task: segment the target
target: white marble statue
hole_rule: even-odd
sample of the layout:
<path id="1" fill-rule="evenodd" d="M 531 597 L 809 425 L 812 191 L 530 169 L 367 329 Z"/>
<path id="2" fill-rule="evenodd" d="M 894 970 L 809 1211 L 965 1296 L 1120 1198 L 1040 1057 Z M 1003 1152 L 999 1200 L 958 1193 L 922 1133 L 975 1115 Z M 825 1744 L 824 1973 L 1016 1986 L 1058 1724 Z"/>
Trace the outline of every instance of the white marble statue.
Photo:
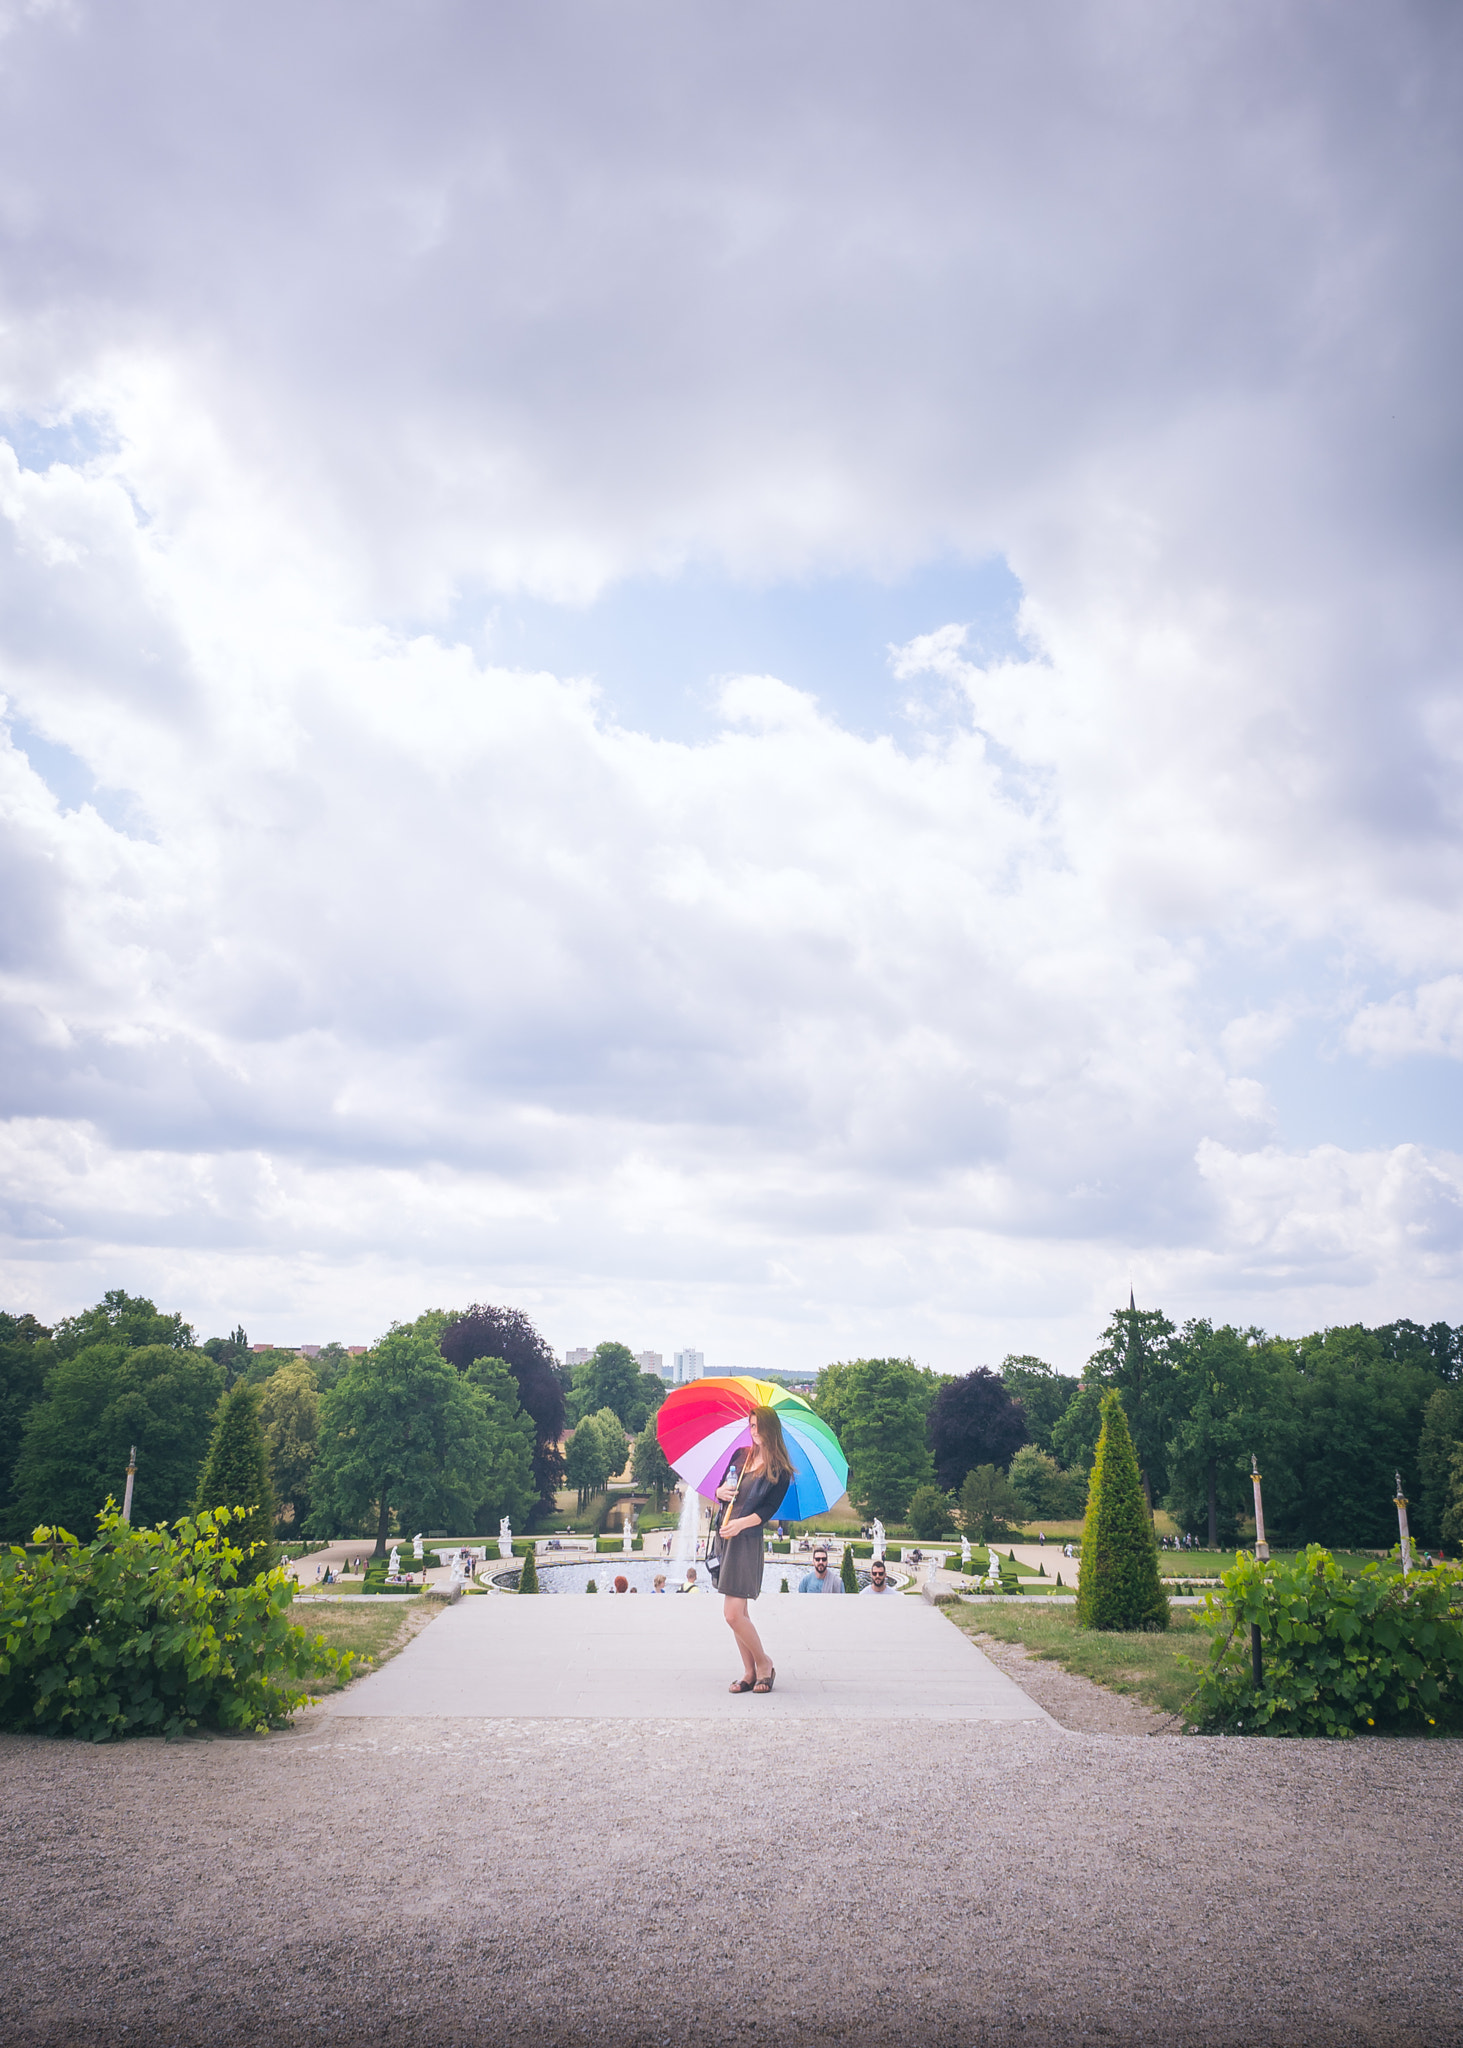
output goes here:
<path id="1" fill-rule="evenodd" d="M 880 1519 L 875 1517 L 872 1526 L 872 1558 L 881 1561 L 885 1560 L 886 1537 L 884 1525 Z"/>
<path id="2" fill-rule="evenodd" d="M 512 1560 L 512 1541 L 511 1522 L 509 1516 L 504 1516 L 500 1521 L 498 1543 L 500 1560 Z"/>
<path id="3" fill-rule="evenodd" d="M 962 1569 L 968 1571 L 972 1561 L 972 1551 L 968 1536 L 961 1535 L 961 1559 Z"/>
<path id="4" fill-rule="evenodd" d="M 413 1556 L 418 1563 L 424 1559 L 424 1536 L 419 1532 L 413 1539 Z"/>
<path id="5" fill-rule="evenodd" d="M 398 1546 L 393 1545 L 388 1559 L 388 1577 L 398 1577 L 400 1572 L 400 1554 Z"/>
<path id="6" fill-rule="evenodd" d="M 631 1552 L 633 1547 L 633 1518 L 627 1513 L 622 1530 L 622 1551 L 627 1554 Z"/>

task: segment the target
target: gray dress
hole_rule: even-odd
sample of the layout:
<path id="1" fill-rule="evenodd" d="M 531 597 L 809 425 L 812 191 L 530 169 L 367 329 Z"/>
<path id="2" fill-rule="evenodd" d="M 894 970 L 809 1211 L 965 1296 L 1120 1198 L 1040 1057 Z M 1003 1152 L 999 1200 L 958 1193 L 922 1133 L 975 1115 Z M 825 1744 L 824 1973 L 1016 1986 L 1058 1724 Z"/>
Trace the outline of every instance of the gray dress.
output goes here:
<path id="1" fill-rule="evenodd" d="M 757 1527 L 742 1531 L 721 1546 L 722 1565 L 716 1580 L 716 1590 L 725 1596 L 754 1599 L 761 1594 L 763 1578 L 765 1526 L 776 1514 L 788 1490 L 789 1479 L 773 1480 L 764 1475 L 757 1474 L 744 1481 L 732 1512 L 735 1518 L 757 1514 L 761 1519 Z"/>

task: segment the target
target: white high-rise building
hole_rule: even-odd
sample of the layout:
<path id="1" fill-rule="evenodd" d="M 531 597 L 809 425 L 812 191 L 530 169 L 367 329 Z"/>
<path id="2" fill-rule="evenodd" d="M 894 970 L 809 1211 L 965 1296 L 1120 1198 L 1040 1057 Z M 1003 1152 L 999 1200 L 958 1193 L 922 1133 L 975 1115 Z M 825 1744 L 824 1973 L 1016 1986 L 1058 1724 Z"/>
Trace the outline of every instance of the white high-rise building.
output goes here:
<path id="1" fill-rule="evenodd" d="M 673 1381 L 678 1385 L 704 1377 L 704 1355 L 696 1350 L 688 1348 L 674 1352 Z"/>
<path id="2" fill-rule="evenodd" d="M 589 1349 L 582 1347 L 566 1350 L 564 1362 L 567 1367 L 572 1367 L 589 1362 L 593 1354 Z"/>
<path id="3" fill-rule="evenodd" d="M 662 1355 L 651 1351 L 643 1351 L 636 1355 L 636 1361 L 642 1372 L 651 1373 L 661 1377 L 665 1377 Z"/>

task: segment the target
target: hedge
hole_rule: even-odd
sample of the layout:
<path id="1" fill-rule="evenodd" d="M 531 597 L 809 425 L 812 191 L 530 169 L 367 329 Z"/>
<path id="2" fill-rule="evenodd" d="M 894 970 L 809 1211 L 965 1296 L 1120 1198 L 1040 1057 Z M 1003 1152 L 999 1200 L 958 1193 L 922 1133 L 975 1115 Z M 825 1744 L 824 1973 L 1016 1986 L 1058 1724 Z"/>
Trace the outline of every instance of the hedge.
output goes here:
<path id="1" fill-rule="evenodd" d="M 132 1733 L 176 1734 L 200 1726 L 261 1730 L 282 1725 L 310 1697 L 307 1680 L 316 1674 L 350 1673 L 351 1653 L 331 1651 L 288 1618 L 294 1585 L 279 1569 L 239 1584 L 246 1553 L 224 1533 L 231 1521 L 244 1522 L 245 1510 L 221 1508 L 150 1529 L 129 1527 L 110 1500 L 98 1519 L 98 1536 L 86 1547 L 62 1528 L 37 1529 L 41 1552 L 12 1548 L 0 1554 L 0 1725 L 106 1741 Z"/>
<path id="2" fill-rule="evenodd" d="M 1206 1613 L 1216 1631 L 1206 1660 L 1185 1660 L 1201 1673 L 1192 1713 L 1203 1732 L 1348 1736 L 1373 1730 L 1423 1732 L 1463 1726 L 1463 1569 L 1447 1565 L 1399 1579 L 1374 1564 L 1349 1577 L 1326 1549 L 1312 1544 L 1301 1559 L 1264 1563 L 1245 1553 L 1222 1576 L 1220 1592 L 1206 1594 Z M 1253 1682 L 1250 1629 L 1261 1630 L 1262 1682 L 1258 1691 Z"/>

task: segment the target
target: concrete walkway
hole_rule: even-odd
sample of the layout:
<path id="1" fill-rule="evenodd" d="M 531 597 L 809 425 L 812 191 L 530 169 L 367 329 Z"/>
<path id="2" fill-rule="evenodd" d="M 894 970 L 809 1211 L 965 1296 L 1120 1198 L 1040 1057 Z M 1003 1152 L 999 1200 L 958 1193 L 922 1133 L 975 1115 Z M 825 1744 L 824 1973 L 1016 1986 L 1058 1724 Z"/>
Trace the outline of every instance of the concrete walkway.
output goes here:
<path id="1" fill-rule="evenodd" d="M 740 1662 L 716 1597 L 601 1597 L 576 1600 L 468 1599 L 444 1613 L 393 1660 L 331 1701 L 332 1712 L 349 1717 L 681 1719 L 945 1720 L 988 1722 L 1048 1722 L 1048 1716 L 938 1611 L 918 1600 L 896 1595 L 881 1600 L 774 1597 L 757 1602 L 755 1619 L 779 1674 L 772 1695 L 729 1695 Z"/>

